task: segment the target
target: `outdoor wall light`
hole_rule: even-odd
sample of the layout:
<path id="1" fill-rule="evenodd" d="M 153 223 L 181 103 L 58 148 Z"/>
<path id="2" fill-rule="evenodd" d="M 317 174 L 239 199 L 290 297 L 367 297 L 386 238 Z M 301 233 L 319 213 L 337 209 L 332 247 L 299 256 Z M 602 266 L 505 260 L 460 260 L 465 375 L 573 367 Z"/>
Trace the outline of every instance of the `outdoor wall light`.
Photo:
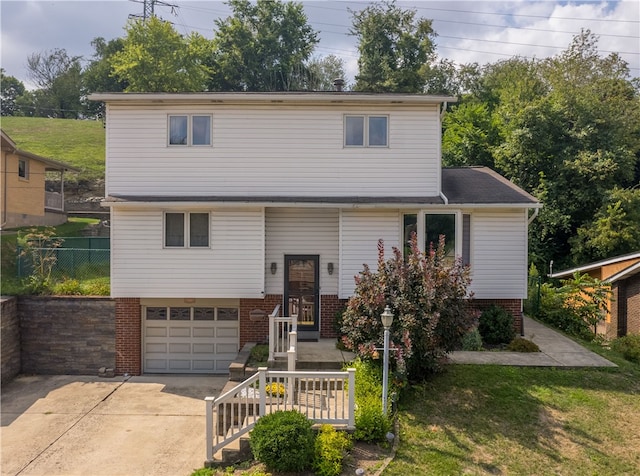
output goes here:
<path id="1" fill-rule="evenodd" d="M 329 262 L 327 266 L 327 270 L 329 275 L 332 275 L 334 271 L 334 263 L 330 262 Z"/>
<path id="2" fill-rule="evenodd" d="M 272 262 L 270 266 L 270 270 L 272 275 L 275 275 L 277 271 L 277 264 L 276 262 Z"/>

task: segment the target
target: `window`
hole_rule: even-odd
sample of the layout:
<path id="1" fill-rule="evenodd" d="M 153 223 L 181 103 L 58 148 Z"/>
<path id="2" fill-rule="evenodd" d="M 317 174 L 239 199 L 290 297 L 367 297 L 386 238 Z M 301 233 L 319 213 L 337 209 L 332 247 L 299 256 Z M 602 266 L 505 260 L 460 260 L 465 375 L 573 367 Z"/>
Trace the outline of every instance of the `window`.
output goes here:
<path id="1" fill-rule="evenodd" d="M 423 250 L 427 251 L 432 247 L 437 248 L 440 236 L 444 234 L 445 244 L 445 251 L 446 259 L 451 261 L 455 258 L 457 251 L 457 213 L 433 213 L 423 212 L 421 213 L 412 213 L 403 215 L 403 239 L 405 256 L 408 256 L 410 249 L 410 242 L 412 233 L 416 233 L 418 244 Z"/>
<path id="2" fill-rule="evenodd" d="M 206 146 L 211 145 L 211 115 L 173 115 L 169 117 L 169 145 L 202 146 Z"/>
<path id="3" fill-rule="evenodd" d="M 388 147 L 388 116 L 354 116 L 350 115 L 345 117 L 344 145 L 348 147 Z"/>
<path id="4" fill-rule="evenodd" d="M 209 247 L 209 213 L 166 212 L 165 215 L 165 247 L 187 247 L 192 248 L 205 247 Z"/>
<path id="5" fill-rule="evenodd" d="M 19 159 L 18 164 L 18 177 L 24 179 L 28 179 L 29 172 L 28 169 L 28 164 L 27 160 L 21 159 Z"/>

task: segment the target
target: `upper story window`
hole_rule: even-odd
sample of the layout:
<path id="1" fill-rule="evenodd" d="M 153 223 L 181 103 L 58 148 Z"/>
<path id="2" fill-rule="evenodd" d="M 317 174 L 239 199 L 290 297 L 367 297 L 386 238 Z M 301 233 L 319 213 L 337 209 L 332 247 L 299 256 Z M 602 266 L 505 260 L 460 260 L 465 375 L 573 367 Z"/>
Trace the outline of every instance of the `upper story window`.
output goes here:
<path id="1" fill-rule="evenodd" d="M 344 144 L 348 147 L 388 147 L 388 116 L 362 115 L 347 115 L 344 119 Z"/>
<path id="2" fill-rule="evenodd" d="M 187 247 L 191 248 L 202 247 L 209 247 L 209 213 L 183 212 L 165 212 L 165 247 Z"/>
<path id="3" fill-rule="evenodd" d="M 169 118 L 169 145 L 200 146 L 206 146 L 211 145 L 211 115 L 171 115 Z"/>
<path id="4" fill-rule="evenodd" d="M 18 177 L 26 180 L 27 179 L 29 178 L 28 161 L 24 159 L 19 159 L 18 164 Z"/>

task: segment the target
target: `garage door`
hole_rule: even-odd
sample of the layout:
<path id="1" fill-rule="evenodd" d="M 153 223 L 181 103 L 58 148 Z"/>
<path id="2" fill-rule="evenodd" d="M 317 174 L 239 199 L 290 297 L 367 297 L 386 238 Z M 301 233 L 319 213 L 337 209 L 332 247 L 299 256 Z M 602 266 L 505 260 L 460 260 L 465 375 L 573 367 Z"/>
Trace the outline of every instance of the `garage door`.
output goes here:
<path id="1" fill-rule="evenodd" d="M 145 306 L 144 311 L 143 343 L 144 355 L 144 373 L 227 373 L 229 365 L 237 356 L 239 343 L 239 309 L 230 307 Z"/>

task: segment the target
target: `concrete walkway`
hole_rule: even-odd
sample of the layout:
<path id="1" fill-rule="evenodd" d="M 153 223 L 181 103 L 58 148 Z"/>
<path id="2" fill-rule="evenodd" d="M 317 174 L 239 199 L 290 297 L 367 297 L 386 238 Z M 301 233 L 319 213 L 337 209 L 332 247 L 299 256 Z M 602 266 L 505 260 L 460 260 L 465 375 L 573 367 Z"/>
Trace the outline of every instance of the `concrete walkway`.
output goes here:
<path id="1" fill-rule="evenodd" d="M 575 368 L 592 367 L 618 367 L 613 363 L 587 349 L 556 331 L 532 319 L 524 316 L 524 337 L 538 345 L 542 352 L 536 353 L 498 352 L 485 351 L 477 352 L 461 351 L 453 352 L 449 357 L 451 362 L 461 364 L 486 364 L 520 366 L 549 367 Z"/>
<path id="2" fill-rule="evenodd" d="M 159 375 L 108 379 L 85 376 L 20 376 L 2 387 L 1 412 L 1 472 L 2 476 L 19 475 L 84 476 L 88 475 L 121 476 L 151 475 L 158 476 L 188 476 L 194 469 L 201 468 L 206 458 L 205 443 L 205 396 L 218 395 L 227 381 L 228 376 L 171 376 Z"/>

